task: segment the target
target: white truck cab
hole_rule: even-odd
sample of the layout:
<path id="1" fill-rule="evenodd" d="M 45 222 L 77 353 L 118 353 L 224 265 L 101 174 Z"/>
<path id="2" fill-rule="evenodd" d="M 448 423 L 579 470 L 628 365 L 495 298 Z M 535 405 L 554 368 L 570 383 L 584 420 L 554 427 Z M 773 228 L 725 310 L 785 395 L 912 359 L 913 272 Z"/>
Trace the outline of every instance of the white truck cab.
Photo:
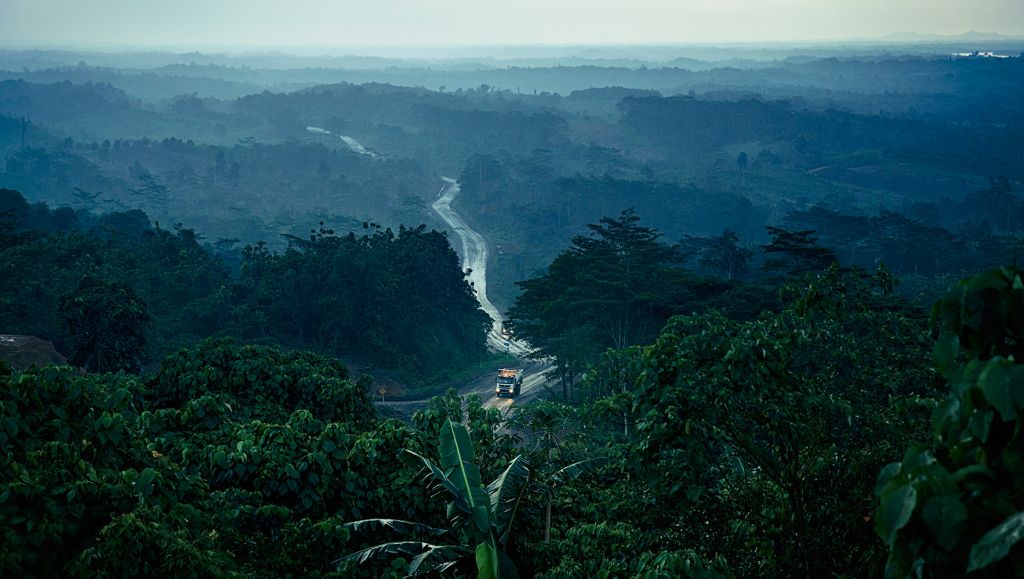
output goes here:
<path id="1" fill-rule="evenodd" d="M 516 369 L 503 368 L 498 371 L 496 382 L 496 397 L 508 396 L 509 397 L 514 397 L 520 394 L 523 378 L 523 369 Z"/>

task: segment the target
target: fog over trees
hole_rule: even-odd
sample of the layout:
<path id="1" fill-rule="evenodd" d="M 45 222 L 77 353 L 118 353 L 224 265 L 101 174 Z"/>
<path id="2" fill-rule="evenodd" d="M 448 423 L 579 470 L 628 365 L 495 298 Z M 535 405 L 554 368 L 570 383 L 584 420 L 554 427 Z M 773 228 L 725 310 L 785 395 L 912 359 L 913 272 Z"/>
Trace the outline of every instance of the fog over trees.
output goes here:
<path id="1" fill-rule="evenodd" d="M 450 1 L 436 6 L 252 3 L 248 12 L 184 0 L 173 10 L 109 1 L 90 12 L 49 0 L 0 6 L 0 521 L 0 576 L 620 577 L 1023 576 L 1024 270 L 1024 12 L 1002 0 L 928 11 L 921 3 L 761 3 L 742 10 L 701 1 L 678 6 L 519 2 L 498 6 Z M 94 37 L 97 18 L 106 21 L 107 38 Z"/>

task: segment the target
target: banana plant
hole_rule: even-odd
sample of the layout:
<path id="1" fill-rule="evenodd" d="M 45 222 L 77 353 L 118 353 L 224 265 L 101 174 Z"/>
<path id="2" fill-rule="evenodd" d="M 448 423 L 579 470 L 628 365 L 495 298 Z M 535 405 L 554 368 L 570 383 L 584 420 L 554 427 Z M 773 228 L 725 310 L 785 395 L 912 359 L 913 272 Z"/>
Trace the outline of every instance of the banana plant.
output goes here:
<path id="1" fill-rule="evenodd" d="M 450 529 L 441 529 L 417 523 L 392 519 L 370 519 L 348 523 L 346 527 L 357 533 L 375 527 L 387 528 L 398 533 L 443 538 L 462 538 L 461 544 L 436 544 L 417 541 L 403 541 L 386 543 L 363 549 L 342 559 L 362 563 L 374 557 L 390 555 L 407 555 L 413 557 L 406 571 L 411 575 L 427 572 L 444 572 L 471 556 L 475 558 L 479 579 L 514 578 L 518 576 L 515 566 L 505 551 L 511 535 L 511 529 L 531 482 L 531 473 L 523 457 L 516 457 L 492 483 L 484 487 L 469 433 L 463 425 L 447 420 L 441 430 L 439 445 L 439 465 L 412 451 L 404 450 L 407 459 L 423 466 L 432 494 L 446 494 L 450 495 L 447 512 Z"/>
<path id="2" fill-rule="evenodd" d="M 354 560 L 359 564 L 378 557 L 404 555 L 412 558 L 406 569 L 409 575 L 419 574 L 422 567 L 430 571 L 442 572 L 453 566 L 461 559 L 469 555 L 468 549 L 459 545 L 437 545 L 420 541 L 398 541 L 381 544 L 361 550 L 344 558 Z M 426 536 L 434 538 L 449 538 L 452 534 L 449 529 L 443 529 L 413 522 L 395 519 L 378 519 L 359 520 L 343 525 L 355 534 L 386 529 L 400 534 Z"/>

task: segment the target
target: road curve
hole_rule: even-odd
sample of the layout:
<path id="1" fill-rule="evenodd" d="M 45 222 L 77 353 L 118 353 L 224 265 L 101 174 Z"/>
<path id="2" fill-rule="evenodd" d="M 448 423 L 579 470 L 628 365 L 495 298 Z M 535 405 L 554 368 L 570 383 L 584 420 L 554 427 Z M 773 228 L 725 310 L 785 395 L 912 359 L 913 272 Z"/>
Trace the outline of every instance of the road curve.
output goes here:
<path id="1" fill-rule="evenodd" d="M 517 400 L 526 401 L 538 395 L 547 381 L 545 373 L 552 367 L 546 362 L 526 364 L 524 360 L 531 350 L 528 344 L 519 340 L 508 340 L 501 334 L 502 316 L 487 296 L 487 283 L 486 278 L 488 251 L 486 240 L 477 232 L 470 228 L 458 213 L 450 205 L 460 192 L 460 187 L 456 180 L 449 178 L 441 178 L 447 183 L 439 191 L 430 207 L 459 238 L 463 269 L 470 271 L 469 278 L 481 307 L 493 321 L 487 337 L 488 345 L 497 352 L 505 352 L 518 359 L 515 366 L 524 368 L 525 374 L 520 396 L 516 398 L 498 398 L 494 396 L 493 382 L 473 390 L 481 394 L 484 407 L 507 409 Z"/>
<path id="2" fill-rule="evenodd" d="M 488 345 L 498 352 L 507 352 L 517 357 L 525 357 L 530 351 L 529 345 L 517 340 L 508 340 L 501 334 L 502 317 L 499 311 L 488 298 L 486 275 L 488 256 L 488 249 L 486 241 L 479 233 L 469 227 L 458 213 L 451 207 L 451 203 L 460 192 L 460 186 L 454 179 L 442 177 L 446 184 L 439 192 L 431 207 L 456 235 L 460 242 L 463 269 L 470 271 L 469 278 L 481 307 L 492 320 L 492 326 L 487 337 Z"/>
<path id="3" fill-rule="evenodd" d="M 509 411 L 514 404 L 525 404 L 536 398 L 545 391 L 545 386 L 548 381 L 547 373 L 551 368 L 551 363 L 544 361 L 537 361 L 527 362 L 521 361 L 518 365 L 524 367 L 524 378 L 520 395 L 515 398 L 499 398 L 494 395 L 494 386 L 493 381 L 489 381 L 485 387 L 475 391 L 480 395 L 483 408 L 496 408 L 504 414 Z"/>
<path id="4" fill-rule="evenodd" d="M 492 320 L 492 327 L 488 335 L 488 344 L 499 349 L 502 344 L 495 339 L 495 333 L 500 339 L 501 315 L 487 296 L 486 271 L 488 256 L 488 247 L 483 237 L 468 226 L 459 214 L 451 207 L 451 203 L 460 192 L 460 185 L 452 178 L 443 178 L 447 184 L 440 190 L 431 207 L 456 235 L 461 244 L 462 269 L 470 271 L 469 278 L 481 307 Z"/>

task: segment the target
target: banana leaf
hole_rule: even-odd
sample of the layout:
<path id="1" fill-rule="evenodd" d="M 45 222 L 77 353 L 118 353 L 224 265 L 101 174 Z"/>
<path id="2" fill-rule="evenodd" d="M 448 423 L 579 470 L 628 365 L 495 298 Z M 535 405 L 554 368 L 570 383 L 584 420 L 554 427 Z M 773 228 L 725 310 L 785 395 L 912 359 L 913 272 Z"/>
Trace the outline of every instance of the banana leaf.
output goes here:
<path id="1" fill-rule="evenodd" d="M 450 530 L 438 528 L 423 524 L 414 522 L 396 519 L 374 518 L 376 519 L 365 519 L 346 523 L 342 526 L 355 533 L 360 533 L 370 531 L 375 531 L 383 528 L 391 530 L 404 535 L 420 534 L 435 537 L 450 534 Z"/>
<path id="2" fill-rule="evenodd" d="M 404 458 L 417 464 L 421 464 L 423 468 L 427 473 L 426 477 L 432 480 L 434 486 L 445 490 L 454 496 L 458 496 L 459 489 L 438 466 L 428 459 L 411 450 L 405 449 Z M 431 495 L 437 494 L 436 489 L 431 489 Z"/>
<path id="3" fill-rule="evenodd" d="M 482 536 L 487 536 L 490 532 L 490 499 L 484 489 L 479 469 L 475 463 L 475 452 L 468 432 L 464 426 L 453 422 L 449 418 L 442 427 L 440 437 L 440 466 L 444 473 L 444 478 L 454 484 L 457 489 L 456 497 L 462 496 L 468 505 L 470 516 L 478 533 Z"/>
<path id="4" fill-rule="evenodd" d="M 337 568 L 341 569 L 341 561 L 353 560 L 360 565 L 371 559 L 386 556 L 410 556 L 412 560 L 407 570 L 410 575 L 416 575 L 425 564 L 428 568 L 427 572 L 438 571 L 449 568 L 459 560 L 470 555 L 471 551 L 462 546 L 444 545 L 436 545 L 414 541 L 391 542 L 373 546 L 353 553 L 339 560 Z"/>
<path id="5" fill-rule="evenodd" d="M 507 545 L 512 524 L 530 485 L 531 473 L 523 456 L 517 456 L 509 465 L 487 488 L 491 503 L 491 510 L 493 514 L 498 540 L 503 548 Z"/>

